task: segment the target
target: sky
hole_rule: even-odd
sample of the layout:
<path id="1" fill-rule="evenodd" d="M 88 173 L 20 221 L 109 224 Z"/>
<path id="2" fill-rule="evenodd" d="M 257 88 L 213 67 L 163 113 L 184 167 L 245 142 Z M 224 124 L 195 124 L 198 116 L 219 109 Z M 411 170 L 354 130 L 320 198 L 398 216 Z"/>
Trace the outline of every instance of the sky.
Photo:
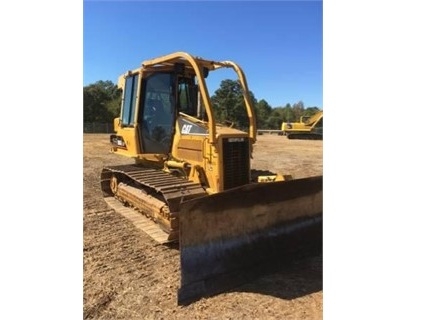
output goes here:
<path id="1" fill-rule="evenodd" d="M 323 103 L 323 22 L 322 1 L 243 1 L 189 2 L 141 1 L 118 2 L 83 1 L 83 86 L 89 85 L 99 80 L 109 80 L 116 83 L 119 76 L 129 70 L 139 67 L 142 61 L 178 51 L 182 51 L 211 60 L 232 60 L 241 66 L 245 73 L 250 89 L 258 100 L 264 99 L 273 107 L 283 106 L 288 103 L 293 104 L 303 100 L 305 107 L 318 107 L 322 109 Z M 234 79 L 233 74 L 224 72 L 210 80 L 213 84 L 209 85 L 210 95 L 220 86 L 220 81 L 226 78 Z"/>

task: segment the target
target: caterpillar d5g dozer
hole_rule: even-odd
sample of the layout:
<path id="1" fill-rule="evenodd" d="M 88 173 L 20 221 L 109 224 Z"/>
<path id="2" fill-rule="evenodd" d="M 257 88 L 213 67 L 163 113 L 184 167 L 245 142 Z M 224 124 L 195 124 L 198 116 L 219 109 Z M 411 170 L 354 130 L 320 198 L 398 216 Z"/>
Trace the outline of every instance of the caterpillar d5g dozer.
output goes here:
<path id="1" fill-rule="evenodd" d="M 216 294 L 247 281 L 249 275 L 265 263 L 309 246 L 322 246 L 322 176 L 293 180 L 284 176 L 251 170 L 250 163 L 252 147 L 256 140 L 255 115 L 244 73 L 237 64 L 230 61 L 219 62 L 207 60 L 182 52 L 172 54 L 145 61 L 140 68 L 128 72 L 119 78 L 119 85 L 123 90 L 121 115 L 113 121 L 115 133 L 110 138 L 113 153 L 134 158 L 134 164 L 104 167 L 101 174 L 101 185 L 107 203 L 160 243 L 179 242 L 181 266 L 181 284 L 178 294 L 178 304 L 185 304 L 206 295 Z M 248 133 L 216 122 L 205 80 L 209 73 L 220 68 L 230 68 L 235 71 L 243 88 L 245 105 L 249 121 Z"/>
<path id="2" fill-rule="evenodd" d="M 311 116 L 303 116 L 300 118 L 300 122 L 289 123 L 283 122 L 281 129 L 286 136 L 290 139 L 307 139 L 322 140 L 323 136 L 323 111 L 319 111 Z"/>

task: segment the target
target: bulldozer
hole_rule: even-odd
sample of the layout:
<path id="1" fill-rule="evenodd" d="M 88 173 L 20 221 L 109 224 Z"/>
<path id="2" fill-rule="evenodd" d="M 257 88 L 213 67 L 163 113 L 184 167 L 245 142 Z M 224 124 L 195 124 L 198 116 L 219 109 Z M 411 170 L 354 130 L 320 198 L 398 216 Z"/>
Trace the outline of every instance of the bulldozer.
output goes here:
<path id="1" fill-rule="evenodd" d="M 116 211 L 131 220 L 158 243 L 166 244 L 176 243 L 180 252 L 181 279 L 177 304 L 186 304 L 202 297 L 216 294 L 242 284 L 257 275 L 262 266 L 273 262 L 277 258 L 306 248 L 322 246 L 322 176 L 294 179 L 290 176 L 251 168 L 253 146 L 256 141 L 256 117 L 245 75 L 242 69 L 235 62 L 207 60 L 184 52 L 177 52 L 141 62 L 141 66 L 122 75 L 118 80 L 118 87 L 122 89 L 121 115 L 114 119 L 114 134 L 110 134 L 111 152 L 128 157 L 133 161 L 127 165 L 104 166 L 101 173 L 101 186 L 105 201 Z M 223 68 L 230 68 L 235 72 L 243 90 L 243 97 L 249 123 L 247 130 L 242 130 L 216 120 L 213 106 L 208 92 L 207 79 L 209 74 Z"/>
<path id="2" fill-rule="evenodd" d="M 284 135 L 286 135 L 288 139 L 305 139 L 322 140 L 323 136 L 323 111 L 321 110 L 310 116 L 301 116 L 299 122 L 292 122 L 294 123 L 287 122 L 283 122 L 281 129 Z"/>

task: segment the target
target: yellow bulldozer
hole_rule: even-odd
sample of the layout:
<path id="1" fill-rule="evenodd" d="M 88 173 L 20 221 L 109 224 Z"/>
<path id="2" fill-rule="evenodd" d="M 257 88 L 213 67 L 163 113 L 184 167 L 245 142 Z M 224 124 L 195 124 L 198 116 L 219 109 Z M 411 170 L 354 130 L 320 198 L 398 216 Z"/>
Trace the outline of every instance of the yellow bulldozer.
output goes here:
<path id="1" fill-rule="evenodd" d="M 134 214 L 146 217 L 146 222 L 137 225 L 159 243 L 179 243 L 181 270 L 181 283 L 178 293 L 178 304 L 185 304 L 201 297 L 219 293 L 243 283 L 263 265 L 271 263 L 278 257 L 310 247 L 322 247 L 322 176 L 294 179 L 275 173 L 259 171 L 251 169 L 253 145 L 256 141 L 256 118 L 245 75 L 240 67 L 232 61 L 213 61 L 193 56 L 185 52 L 178 52 L 144 61 L 140 67 L 127 72 L 119 78 L 118 85 L 122 90 L 121 115 L 113 121 L 115 134 L 110 135 L 111 149 L 116 154 L 132 158 L 132 164 L 116 166 L 105 166 L 101 173 L 101 186 L 106 202 L 119 213 L 129 217 L 129 210 Z M 235 71 L 243 90 L 245 106 L 249 122 L 248 130 L 244 131 L 216 121 L 206 82 L 209 74 L 221 68 L 229 68 Z"/>
<path id="2" fill-rule="evenodd" d="M 299 122 L 292 122 L 294 123 L 287 122 L 283 122 L 281 129 L 284 135 L 286 135 L 288 139 L 313 139 L 322 140 L 323 136 L 323 111 L 321 110 L 310 116 L 301 116 Z"/>

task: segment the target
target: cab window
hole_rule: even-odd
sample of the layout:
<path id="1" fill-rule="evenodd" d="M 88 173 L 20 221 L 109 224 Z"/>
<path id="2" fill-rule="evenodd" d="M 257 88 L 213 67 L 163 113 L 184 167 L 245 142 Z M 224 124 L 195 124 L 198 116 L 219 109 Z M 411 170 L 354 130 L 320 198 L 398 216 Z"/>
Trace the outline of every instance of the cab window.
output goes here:
<path id="1" fill-rule="evenodd" d="M 135 114 L 136 101 L 138 81 L 139 75 L 134 75 L 126 78 L 125 82 L 125 86 L 123 106 L 121 117 L 122 126 L 129 126 L 134 124 Z"/>

